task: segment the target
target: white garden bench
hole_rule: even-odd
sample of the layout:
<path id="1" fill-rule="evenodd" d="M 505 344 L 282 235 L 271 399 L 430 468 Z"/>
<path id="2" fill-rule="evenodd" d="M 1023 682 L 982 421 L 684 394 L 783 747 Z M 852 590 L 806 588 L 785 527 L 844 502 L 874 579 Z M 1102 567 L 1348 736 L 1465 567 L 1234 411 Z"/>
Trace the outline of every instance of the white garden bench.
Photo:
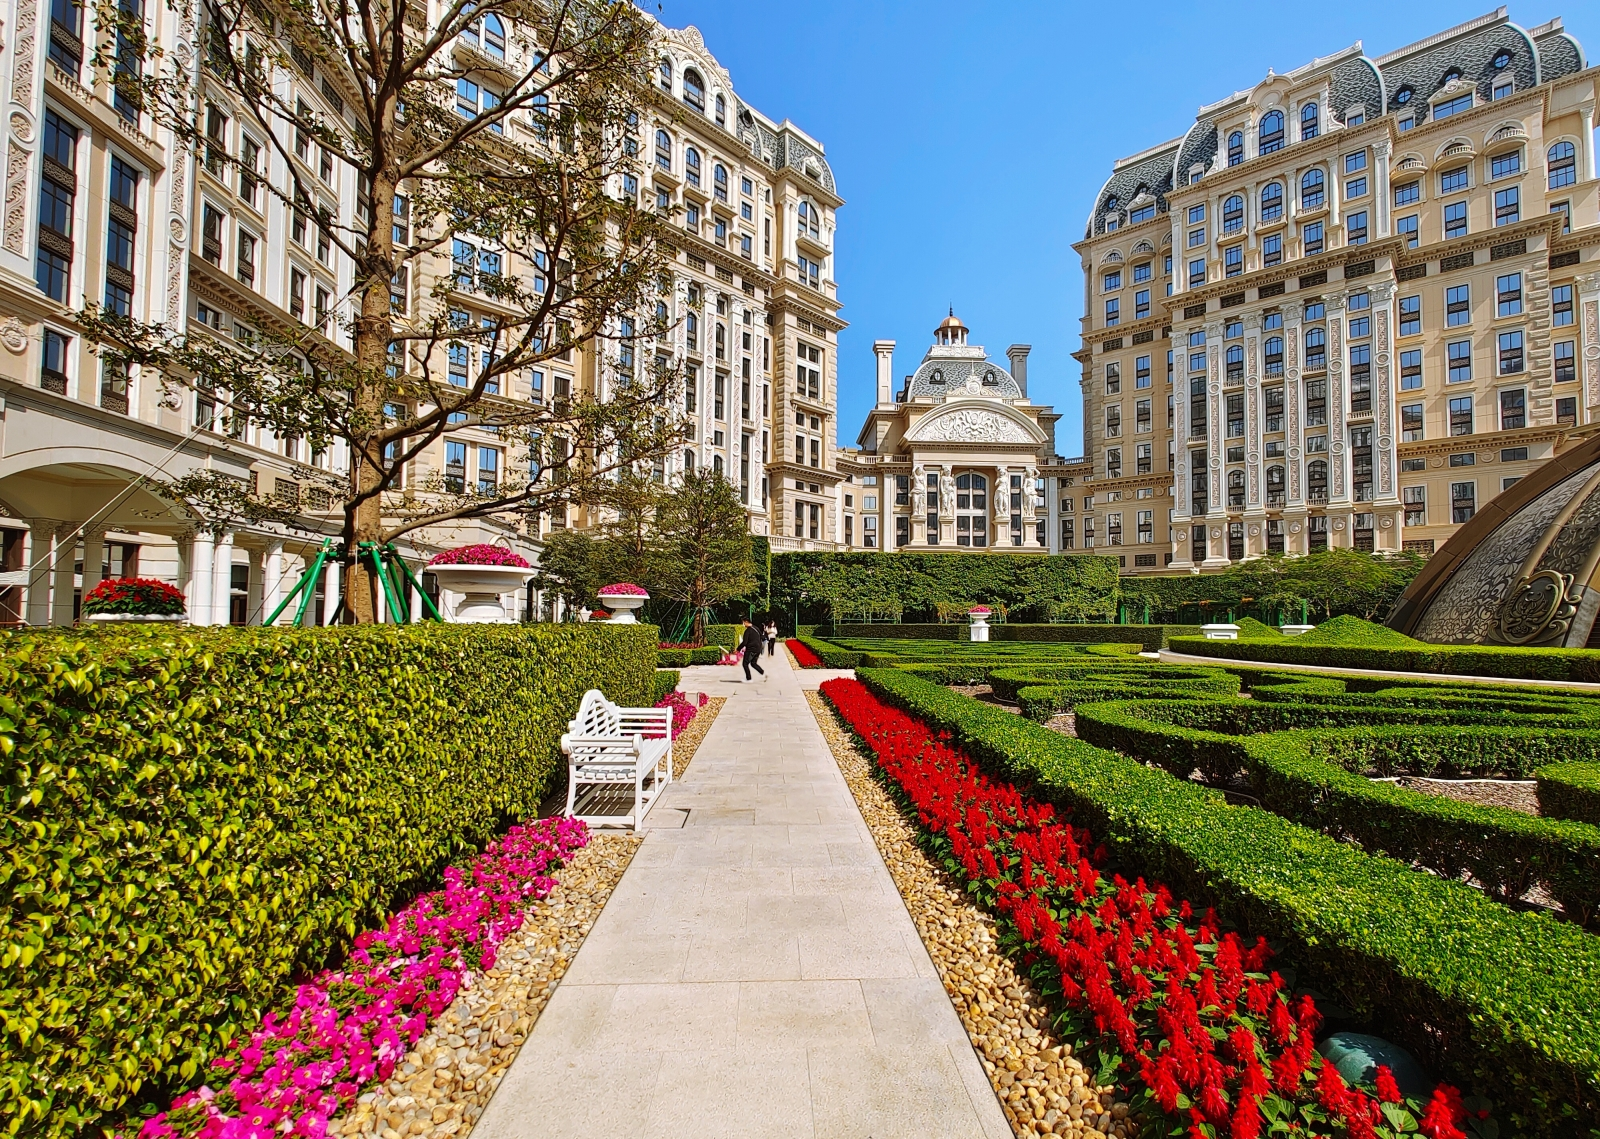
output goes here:
<path id="1" fill-rule="evenodd" d="M 672 715 L 671 708 L 625 708 L 611 703 L 598 689 L 585 692 L 578 713 L 559 742 L 569 764 L 566 815 L 577 818 L 591 826 L 626 826 L 637 830 L 662 789 L 672 781 L 673 750 L 671 737 Z"/>

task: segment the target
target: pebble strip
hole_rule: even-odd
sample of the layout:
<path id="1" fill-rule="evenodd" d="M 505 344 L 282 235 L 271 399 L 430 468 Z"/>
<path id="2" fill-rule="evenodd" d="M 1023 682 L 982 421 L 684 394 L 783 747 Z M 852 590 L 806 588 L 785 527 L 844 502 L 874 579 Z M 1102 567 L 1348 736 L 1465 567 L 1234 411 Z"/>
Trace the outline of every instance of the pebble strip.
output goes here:
<path id="1" fill-rule="evenodd" d="M 642 835 L 599 832 L 560 869 L 550 895 L 529 907 L 521 931 L 502 945 L 495 968 L 469 977 L 469 987 L 430 1027 L 387 1082 L 363 1093 L 351 1111 L 329 1123 L 329 1135 L 383 1139 L 466 1139 L 643 840 Z M 687 767 L 726 698 L 711 698 L 674 744 L 675 778 Z"/>
<path id="2" fill-rule="evenodd" d="M 966 892 L 916 844 L 916 832 L 871 773 L 871 763 L 819 693 L 807 692 L 812 709 L 985 1070 L 1016 1136 L 1105 1134 L 1131 1137 L 1137 1128 L 1127 1120 L 1128 1104 L 1113 1102 L 1114 1088 L 1094 1085 L 1093 1076 L 1074 1055 L 1074 1044 L 1060 1040 L 1050 1026 L 1050 1008 L 998 948 L 992 917 L 968 900 Z"/>

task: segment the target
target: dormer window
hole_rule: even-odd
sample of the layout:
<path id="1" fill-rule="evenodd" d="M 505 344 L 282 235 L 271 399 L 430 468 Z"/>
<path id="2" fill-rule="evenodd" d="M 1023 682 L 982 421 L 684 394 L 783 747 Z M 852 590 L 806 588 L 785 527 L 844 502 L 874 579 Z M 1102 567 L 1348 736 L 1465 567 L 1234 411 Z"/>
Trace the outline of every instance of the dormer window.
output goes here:
<path id="1" fill-rule="evenodd" d="M 1493 56 L 1492 65 L 1496 70 L 1502 70 L 1511 64 L 1511 56 L 1509 52 L 1502 51 Z"/>
<path id="2" fill-rule="evenodd" d="M 982 382 L 985 387 L 993 387 L 998 386 L 998 381 L 993 371 L 985 371 Z"/>
<path id="3" fill-rule="evenodd" d="M 1274 110 L 1265 115 L 1261 121 L 1258 138 L 1258 153 L 1263 155 L 1275 152 L 1284 146 L 1284 119 L 1281 112 Z"/>
<path id="4" fill-rule="evenodd" d="M 1435 122 L 1472 110 L 1474 103 L 1473 96 L 1470 92 L 1437 104 L 1433 109 L 1433 118 Z"/>
<path id="5" fill-rule="evenodd" d="M 942 371 L 936 369 L 929 378 L 929 382 L 933 384 L 944 384 L 945 380 Z"/>
<path id="6" fill-rule="evenodd" d="M 715 96 L 714 104 L 715 112 L 714 117 L 717 124 L 721 125 L 725 125 L 726 117 L 726 105 L 724 96 L 720 95 Z"/>
<path id="7" fill-rule="evenodd" d="M 1414 93 L 1412 88 L 1408 86 L 1403 86 L 1396 92 L 1395 99 L 1396 103 L 1400 105 L 1404 105 L 1409 103 Z"/>
<path id="8" fill-rule="evenodd" d="M 683 101 L 704 115 L 705 108 L 705 95 L 703 82 L 698 72 L 691 68 L 685 70 L 683 77 Z"/>
<path id="9" fill-rule="evenodd" d="M 662 90 L 670 93 L 673 85 L 673 65 L 670 59 L 662 58 L 659 67 L 658 81 Z"/>
<path id="10" fill-rule="evenodd" d="M 1319 112 L 1318 103 L 1310 102 L 1303 106 L 1300 113 L 1301 125 L 1301 140 L 1306 141 L 1314 139 L 1319 135 Z"/>

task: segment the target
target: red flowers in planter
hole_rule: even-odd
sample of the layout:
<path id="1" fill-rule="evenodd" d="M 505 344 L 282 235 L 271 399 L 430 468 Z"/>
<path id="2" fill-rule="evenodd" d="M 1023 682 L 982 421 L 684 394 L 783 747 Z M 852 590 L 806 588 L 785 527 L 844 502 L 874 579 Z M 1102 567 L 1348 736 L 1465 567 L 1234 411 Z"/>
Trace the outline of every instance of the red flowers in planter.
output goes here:
<path id="1" fill-rule="evenodd" d="M 107 614 L 154 615 L 170 616 L 183 614 L 186 600 L 180 590 L 160 580 L 137 578 L 111 578 L 103 580 L 93 588 L 83 600 L 81 609 L 84 615 Z"/>
<path id="2" fill-rule="evenodd" d="M 801 668 L 823 668 L 823 663 L 819 657 L 800 640 L 791 638 L 787 640 L 787 646 Z"/>
<path id="3" fill-rule="evenodd" d="M 530 563 L 519 554 L 504 547 L 492 544 L 481 543 L 464 546 L 442 551 L 431 558 L 427 565 L 451 565 L 462 564 L 504 566 L 516 568 L 531 568 Z"/>
<path id="4" fill-rule="evenodd" d="M 1347 1136 L 1351 1139 L 1419 1133 L 1437 1139 L 1463 1139 L 1467 1114 L 1457 1089 L 1441 1084 L 1428 1104 L 1405 1105 L 1388 1069 L 1378 1069 L 1375 1095 L 1349 1085 L 1314 1050 L 1321 1017 L 1310 995 L 1293 996 L 1281 975 L 1268 969 L 1273 953 L 1262 937 L 1249 941 L 1221 928 L 1211 909 L 1201 914 L 1162 885 L 1102 873 L 1107 853 L 1088 830 L 1058 818 L 1053 805 L 1027 797 L 1014 785 L 990 779 L 943 734 L 880 700 L 858 681 L 838 679 L 824 683 L 822 692 L 875 754 L 878 763 L 925 829 L 935 852 L 999 918 L 1004 946 L 1067 1009 L 1061 1022 L 1067 1036 L 1099 1048 L 1102 1080 L 1118 1077 L 1146 1110 L 1156 1109 L 1191 1135 L 1251 1139 L 1273 1132 Z"/>

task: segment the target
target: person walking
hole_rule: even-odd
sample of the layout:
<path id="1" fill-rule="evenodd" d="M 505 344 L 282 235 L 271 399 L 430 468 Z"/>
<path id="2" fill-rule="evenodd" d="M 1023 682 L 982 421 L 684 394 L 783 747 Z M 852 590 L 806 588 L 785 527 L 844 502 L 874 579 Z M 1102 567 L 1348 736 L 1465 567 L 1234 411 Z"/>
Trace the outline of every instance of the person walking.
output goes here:
<path id="1" fill-rule="evenodd" d="M 767 642 L 768 657 L 775 657 L 775 651 L 778 634 L 777 627 L 774 621 L 769 620 L 766 626 L 765 631 Z"/>
<path id="2" fill-rule="evenodd" d="M 764 639 L 747 616 L 743 621 L 743 632 L 740 645 L 745 676 L 743 680 L 747 683 L 754 679 L 751 674 L 752 668 L 765 679 L 767 675 L 760 665 L 760 658 Z"/>

